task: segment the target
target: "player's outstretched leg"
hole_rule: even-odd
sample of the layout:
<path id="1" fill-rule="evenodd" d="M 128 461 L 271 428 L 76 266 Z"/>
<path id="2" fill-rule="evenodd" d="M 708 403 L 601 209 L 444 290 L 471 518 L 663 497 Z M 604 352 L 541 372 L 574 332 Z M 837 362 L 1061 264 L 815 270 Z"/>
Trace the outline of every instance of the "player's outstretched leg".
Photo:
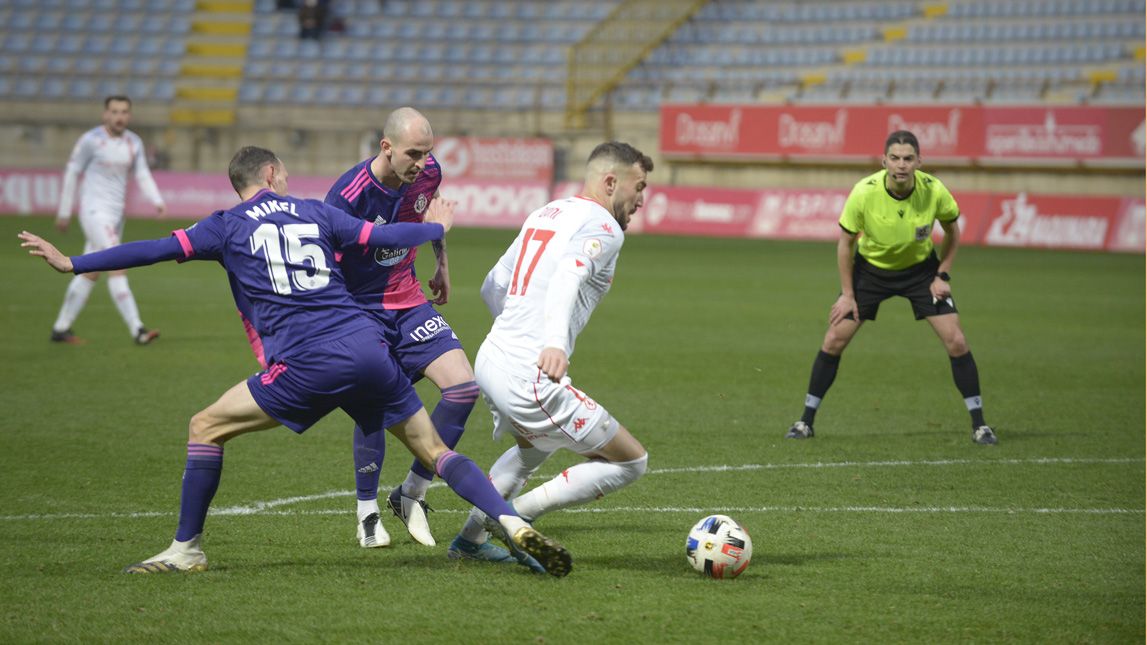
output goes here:
<path id="1" fill-rule="evenodd" d="M 544 514 L 567 507 L 589 503 L 626 486 L 643 476 L 647 469 L 648 455 L 644 454 L 639 458 L 623 462 L 613 462 L 595 459 L 567 468 L 559 475 L 537 487 L 517 497 L 513 502 L 514 509 L 524 518 L 534 521 Z"/>
<path id="2" fill-rule="evenodd" d="M 127 573 L 148 573 L 189 572 L 203 571 L 207 569 L 207 560 L 200 546 L 200 539 L 209 506 L 218 487 L 221 475 L 223 456 L 223 447 L 211 444 L 189 443 L 187 461 L 183 478 L 179 525 L 174 539 L 169 548 L 145 560 L 128 566 L 123 571 Z"/>
<path id="3" fill-rule="evenodd" d="M 447 558 L 454 560 L 469 560 L 482 561 L 501 564 L 519 564 L 528 568 L 533 572 L 542 574 L 546 573 L 545 568 L 535 559 L 527 553 L 517 550 L 511 551 L 493 544 L 489 540 L 479 543 L 473 542 L 458 534 L 448 547 Z"/>
<path id="4" fill-rule="evenodd" d="M 497 518 L 497 526 L 501 528 L 500 534 L 512 548 L 520 549 L 536 559 L 547 572 L 558 577 L 568 575 L 572 568 L 572 559 L 568 551 L 557 541 L 545 536 L 525 522 L 501 496 L 478 467 L 467 456 L 448 450 L 440 454 L 436 462 L 436 472 L 456 493 L 482 510 L 488 517 Z"/>
<path id="5" fill-rule="evenodd" d="M 199 545 L 209 507 L 219 486 L 223 462 L 223 444 L 232 437 L 245 433 L 268 429 L 278 426 L 279 422 L 269 416 L 256 402 L 250 390 L 250 382 L 259 382 L 260 374 L 234 385 L 214 403 L 193 417 L 189 425 L 189 441 L 187 445 L 187 460 L 182 482 L 179 521 L 174 540 L 165 551 L 123 569 L 128 573 L 162 573 L 178 571 L 204 571 L 207 567 L 207 560 Z"/>
<path id="6" fill-rule="evenodd" d="M 514 564 L 520 564 L 542 574 L 545 570 L 533 557 L 517 549 L 506 550 L 489 543 L 490 532 L 486 530 L 485 523 L 490 520 L 481 510 L 474 508 L 452 544 L 448 556 L 456 560 L 462 557 Z M 529 478 L 548 457 L 551 453 L 530 446 L 514 445 L 501 455 L 489 471 L 489 480 L 498 492 L 506 499 L 511 499 L 519 493 Z M 500 534 L 502 529 L 498 528 L 493 533 Z M 457 556 L 453 553 L 457 544 Z"/>
<path id="7" fill-rule="evenodd" d="M 405 482 L 390 492 L 386 502 L 389 509 L 403 522 L 411 536 L 419 543 L 429 546 L 436 544 L 428 526 L 427 513 L 431 509 L 424 500 L 434 474 L 415 458 Z M 457 445 L 464 431 L 466 421 L 476 402 L 479 392 L 476 382 L 470 381 L 441 389 L 441 398 L 430 418 L 445 446 L 452 449 Z"/>
<path id="8" fill-rule="evenodd" d="M 391 540 L 389 535 L 382 525 L 377 498 L 381 468 L 385 451 L 385 434 L 379 431 L 366 435 L 357 423 L 353 432 L 354 460 L 357 503 L 356 516 L 356 539 L 362 548 L 375 548 L 388 546 Z"/>

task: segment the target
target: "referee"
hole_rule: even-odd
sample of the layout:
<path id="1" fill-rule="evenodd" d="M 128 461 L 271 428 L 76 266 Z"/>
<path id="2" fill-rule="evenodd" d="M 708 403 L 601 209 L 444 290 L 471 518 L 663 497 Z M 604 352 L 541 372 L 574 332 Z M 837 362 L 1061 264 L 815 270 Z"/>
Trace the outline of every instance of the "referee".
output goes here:
<path id="1" fill-rule="evenodd" d="M 865 320 L 875 320 L 881 302 L 895 295 L 909 299 L 916 319 L 927 319 L 949 354 L 955 385 L 963 396 L 972 421 L 972 440 L 979 445 L 997 444 L 995 432 L 984 420 L 977 367 L 959 323 L 959 318 L 951 293 L 949 273 L 959 244 L 958 205 L 941 181 L 919 170 L 921 163 L 918 140 L 910 131 L 895 131 L 886 138 L 882 163 L 884 169 L 857 182 L 847 199 L 839 223 L 842 230 L 837 244 L 837 260 L 842 292 L 830 311 L 829 327 L 814 362 L 802 417 L 791 426 L 785 438 L 812 439 L 814 417 L 838 370 L 841 355 Z M 931 237 L 934 223 L 938 220 L 945 233 L 937 258 Z"/>

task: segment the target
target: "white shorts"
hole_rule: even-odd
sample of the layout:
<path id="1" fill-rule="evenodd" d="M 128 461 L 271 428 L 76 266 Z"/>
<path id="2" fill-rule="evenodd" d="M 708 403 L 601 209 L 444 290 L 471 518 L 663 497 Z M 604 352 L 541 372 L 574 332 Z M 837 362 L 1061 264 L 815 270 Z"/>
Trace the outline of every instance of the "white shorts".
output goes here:
<path id="1" fill-rule="evenodd" d="M 97 212 L 80 212 L 79 221 L 85 236 L 84 254 L 107 249 L 121 244 L 124 221 L 123 217 L 110 216 Z"/>
<path id="2" fill-rule="evenodd" d="M 527 378 L 499 365 L 497 360 L 503 354 L 496 348 L 484 343 L 479 350 L 475 363 L 476 380 L 493 417 L 495 439 L 508 431 L 527 440 L 536 448 L 549 452 L 562 448 L 582 454 L 595 452 L 614 438 L 619 426 L 609 412 L 583 392 L 573 387 L 568 377 L 556 384 L 538 370 L 534 377 Z"/>

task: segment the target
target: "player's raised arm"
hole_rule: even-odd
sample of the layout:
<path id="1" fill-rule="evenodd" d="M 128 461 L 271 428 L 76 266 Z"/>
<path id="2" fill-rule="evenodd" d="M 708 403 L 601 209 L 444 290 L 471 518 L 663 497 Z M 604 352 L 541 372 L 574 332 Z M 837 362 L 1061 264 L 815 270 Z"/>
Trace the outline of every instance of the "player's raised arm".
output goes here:
<path id="1" fill-rule="evenodd" d="M 50 266 L 61 272 L 71 272 L 77 274 L 126 269 L 184 257 L 184 251 L 179 241 L 174 237 L 160 239 L 131 242 L 100 251 L 73 257 L 64 256 L 55 246 L 40 237 L 25 231 L 18 235 L 23 242 L 21 246 L 30 249 L 29 253 L 44 258 Z"/>

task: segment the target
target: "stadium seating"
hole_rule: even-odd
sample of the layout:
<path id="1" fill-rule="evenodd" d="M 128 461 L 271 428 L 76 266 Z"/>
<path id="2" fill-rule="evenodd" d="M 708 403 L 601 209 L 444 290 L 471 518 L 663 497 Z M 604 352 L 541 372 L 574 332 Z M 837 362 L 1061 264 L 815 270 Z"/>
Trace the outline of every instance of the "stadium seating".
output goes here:
<path id="1" fill-rule="evenodd" d="M 909 0 L 834 0 L 826 2 L 724 0 L 709 2 L 662 41 L 654 39 L 617 85 L 611 97 L 614 110 L 654 111 L 665 101 L 758 102 L 929 102 L 934 101 L 1142 103 L 1143 98 L 1144 0 L 1014 0 L 954 0 L 932 4 Z M 299 39 L 297 14 L 277 9 L 276 0 L 254 0 L 234 94 L 239 107 L 284 102 L 308 106 L 365 106 L 411 101 L 427 107 L 506 111 L 565 109 L 568 48 L 602 25 L 621 0 L 422 0 L 418 2 L 333 1 L 331 28 L 321 42 Z M 205 5 L 195 0 L 11 0 L 0 7 L 0 83 L 5 98 L 92 102 L 109 88 L 131 93 L 135 101 L 165 103 L 185 94 L 189 50 Z M 623 27 L 617 33 L 637 39 L 641 32 Z"/>
<path id="2" fill-rule="evenodd" d="M 190 29 L 190 17 L 195 8 L 194 0 L 163 2 L 147 0 L 47 0 L 39 1 L 15 0 L 0 11 L 0 68 L 9 89 L 2 94 L 23 99 L 49 99 L 53 101 L 98 101 L 108 94 L 126 93 L 138 102 L 169 102 L 174 97 L 174 80 L 180 73 L 179 62 L 184 52 L 184 40 Z"/>

